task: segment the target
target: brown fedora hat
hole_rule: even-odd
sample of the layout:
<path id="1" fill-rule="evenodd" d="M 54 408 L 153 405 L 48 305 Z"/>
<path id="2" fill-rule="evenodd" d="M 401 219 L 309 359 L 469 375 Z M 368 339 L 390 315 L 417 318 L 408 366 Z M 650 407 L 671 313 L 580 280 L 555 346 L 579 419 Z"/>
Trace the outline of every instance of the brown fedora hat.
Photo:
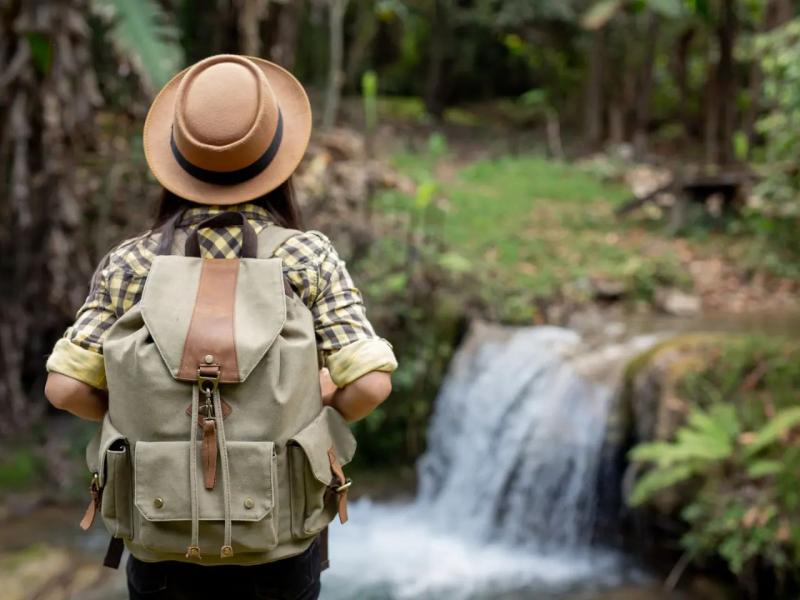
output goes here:
<path id="1" fill-rule="evenodd" d="M 202 204 L 230 205 L 254 199 L 276 188 L 289 177 L 301 161 L 309 141 L 312 123 L 310 104 L 304 89 L 294 76 L 279 66 L 264 59 L 234 55 L 218 55 L 204 59 L 173 77 L 155 98 L 145 121 L 143 139 L 146 160 L 153 174 L 162 186 L 181 197 Z"/>

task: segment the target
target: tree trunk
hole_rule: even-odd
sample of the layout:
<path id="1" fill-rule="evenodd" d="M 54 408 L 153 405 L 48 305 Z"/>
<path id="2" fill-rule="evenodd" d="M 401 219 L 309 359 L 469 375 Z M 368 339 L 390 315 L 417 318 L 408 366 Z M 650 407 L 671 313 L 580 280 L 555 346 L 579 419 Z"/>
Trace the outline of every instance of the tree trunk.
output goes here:
<path id="1" fill-rule="evenodd" d="M 650 112 L 650 103 L 653 86 L 653 76 L 659 27 L 660 23 L 658 15 L 654 13 L 649 16 L 647 28 L 645 52 L 638 80 L 638 90 L 635 103 L 633 143 L 634 149 L 634 155 L 638 158 L 642 158 L 647 148 L 648 132 Z"/>
<path id="2" fill-rule="evenodd" d="M 27 429 L 43 411 L 44 361 L 58 335 L 86 294 L 91 267 L 83 241 L 81 210 L 88 187 L 76 162 L 94 139 L 94 112 L 100 101 L 90 53 L 90 31 L 85 19 L 89 11 L 87 0 L 28 0 L 12 4 L 0 14 L 0 183 L 4 200 L 0 209 L 0 366 L 3 374 L 0 378 L 0 438 Z"/>
<path id="3" fill-rule="evenodd" d="M 690 108 L 690 92 L 688 72 L 688 66 L 692 42 L 694 38 L 696 29 L 692 27 L 686 30 L 679 36 L 676 51 L 674 57 L 673 69 L 675 84 L 678 90 L 679 98 L 678 116 L 684 131 L 686 138 L 690 138 L 693 128 L 689 125 L 692 121 L 692 116 Z"/>
<path id="4" fill-rule="evenodd" d="M 424 98 L 427 112 L 438 119 L 442 117 L 446 104 L 444 96 L 445 84 L 445 69 L 451 47 L 450 38 L 450 0 L 434 0 L 431 24 L 430 57 Z"/>
<path id="5" fill-rule="evenodd" d="M 719 111 L 717 107 L 720 98 L 719 85 L 716 68 L 711 61 L 711 51 L 709 51 L 709 59 L 704 111 L 705 112 L 704 135 L 705 164 L 711 165 L 719 163 L 719 146 L 718 142 L 719 126 Z"/>
<path id="6" fill-rule="evenodd" d="M 722 6 L 722 12 L 718 29 L 719 53 L 719 60 L 717 74 L 719 141 L 718 162 L 723 165 L 731 163 L 734 157 L 733 143 L 736 121 L 736 104 L 737 84 L 733 54 L 737 29 L 737 21 L 735 0 L 724 0 Z"/>
<path id="7" fill-rule="evenodd" d="M 374 0 L 366 0 L 360 3 L 357 20 L 355 26 L 355 37 L 348 52 L 345 81 L 352 89 L 358 89 L 360 84 L 360 77 L 364 69 L 364 64 L 372 46 L 378 29 L 378 21 L 375 14 Z"/>
<path id="8" fill-rule="evenodd" d="M 584 119 L 586 131 L 586 142 L 591 147 L 596 147 L 602 142 L 604 106 L 603 89 L 605 72 L 606 48 L 606 29 L 602 28 L 592 33 L 592 41 L 588 61 L 588 70 L 587 83 L 584 102 Z"/>
<path id="9" fill-rule="evenodd" d="M 329 13 L 329 70 L 325 106 L 323 117 L 323 127 L 332 128 L 336 122 L 341 94 L 343 75 L 344 34 L 343 29 L 347 0 L 330 0 Z"/>
<path id="10" fill-rule="evenodd" d="M 271 9 L 276 16 L 273 21 L 275 25 L 271 39 L 269 54 L 271 60 L 289 70 L 293 69 L 295 64 L 300 18 L 302 13 L 304 0 L 293 0 L 282 4 L 274 4 Z"/>
<path id="11" fill-rule="evenodd" d="M 236 0 L 237 14 L 237 26 L 239 37 L 239 46 L 243 54 L 250 56 L 261 56 L 261 25 L 267 18 L 269 5 L 268 0 Z"/>

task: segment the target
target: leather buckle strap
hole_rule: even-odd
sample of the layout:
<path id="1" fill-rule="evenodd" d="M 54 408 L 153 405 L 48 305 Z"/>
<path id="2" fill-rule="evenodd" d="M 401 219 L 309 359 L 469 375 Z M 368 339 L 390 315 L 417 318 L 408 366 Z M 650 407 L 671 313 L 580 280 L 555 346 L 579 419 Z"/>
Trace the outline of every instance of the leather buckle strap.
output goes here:
<path id="1" fill-rule="evenodd" d="M 90 494 L 90 500 L 83 517 L 80 522 L 80 528 L 85 531 L 89 529 L 93 523 L 101 504 L 103 489 L 99 487 L 99 473 L 94 473 L 89 490 Z"/>
<path id="2" fill-rule="evenodd" d="M 343 470 L 336 456 L 335 450 L 332 446 L 327 452 L 331 470 L 333 474 L 336 485 L 332 485 L 331 488 L 337 495 L 337 511 L 342 524 L 346 523 L 348 519 L 347 504 L 347 492 L 353 481 L 345 477 Z"/>

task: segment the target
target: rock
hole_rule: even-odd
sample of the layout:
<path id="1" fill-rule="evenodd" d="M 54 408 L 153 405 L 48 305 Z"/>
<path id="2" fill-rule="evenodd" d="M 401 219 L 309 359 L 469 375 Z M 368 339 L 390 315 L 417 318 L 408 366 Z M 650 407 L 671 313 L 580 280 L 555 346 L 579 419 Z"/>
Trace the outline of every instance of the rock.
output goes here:
<path id="1" fill-rule="evenodd" d="M 717 354 L 723 334 L 687 334 L 674 337 L 657 344 L 628 364 L 623 402 L 630 414 L 634 436 L 637 442 L 667 441 L 673 438 L 677 430 L 685 421 L 689 407 L 679 394 L 678 385 L 688 373 L 699 371 Z M 649 504 L 660 516 L 673 517 L 682 506 L 682 491 L 678 487 L 661 492 Z M 630 490 L 642 472 L 642 466 L 633 462 L 627 468 L 624 478 L 626 489 Z"/>
<path id="2" fill-rule="evenodd" d="M 31 598 L 37 598 L 49 593 L 49 589 L 54 581 L 66 572 L 70 564 L 69 552 L 60 548 L 54 548 L 43 545 L 35 545 L 22 550 L 0 556 L 0 587 L 3 591 L 2 596 L 4 600 L 25 600 Z"/>
<path id="3" fill-rule="evenodd" d="M 0 587 L 2 600 L 27 600 L 34 598 L 41 600 L 67 600 L 74 598 L 90 597 L 107 600 L 126 597 L 121 586 L 121 572 L 114 572 L 103 568 L 99 561 L 90 563 L 81 563 L 69 549 L 43 544 L 36 544 L 21 550 L 0 554 Z"/>
<path id="4" fill-rule="evenodd" d="M 610 301 L 616 301 L 621 299 L 627 294 L 628 290 L 627 286 L 624 281 L 596 277 L 591 279 L 591 286 L 594 297 L 599 300 Z"/>
<path id="5" fill-rule="evenodd" d="M 674 288 L 661 288 L 657 290 L 655 297 L 655 304 L 663 311 L 669 314 L 677 316 L 690 316 L 698 314 L 702 307 L 701 299 L 697 296 L 689 294 Z"/>

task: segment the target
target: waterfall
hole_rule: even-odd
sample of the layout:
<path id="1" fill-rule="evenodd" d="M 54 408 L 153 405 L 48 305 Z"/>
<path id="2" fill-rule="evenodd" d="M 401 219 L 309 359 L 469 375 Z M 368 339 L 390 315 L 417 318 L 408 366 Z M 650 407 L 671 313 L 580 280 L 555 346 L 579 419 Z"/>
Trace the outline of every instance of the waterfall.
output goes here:
<path id="1" fill-rule="evenodd" d="M 413 502 L 401 505 L 375 504 L 366 499 L 353 504 L 351 524 L 331 528 L 331 585 L 326 585 L 324 598 L 495 598 L 502 592 L 516 598 L 557 598 L 557 591 L 587 580 L 619 580 L 625 563 L 613 552 L 591 547 L 597 495 L 598 470 L 607 421 L 624 365 L 632 356 L 654 343 L 651 336 L 598 345 L 585 342 L 578 333 L 558 327 L 512 328 L 475 324 L 454 358 L 435 404 L 428 432 L 428 448 L 418 465 L 419 492 Z M 523 591 L 536 589 L 534 597 Z"/>

